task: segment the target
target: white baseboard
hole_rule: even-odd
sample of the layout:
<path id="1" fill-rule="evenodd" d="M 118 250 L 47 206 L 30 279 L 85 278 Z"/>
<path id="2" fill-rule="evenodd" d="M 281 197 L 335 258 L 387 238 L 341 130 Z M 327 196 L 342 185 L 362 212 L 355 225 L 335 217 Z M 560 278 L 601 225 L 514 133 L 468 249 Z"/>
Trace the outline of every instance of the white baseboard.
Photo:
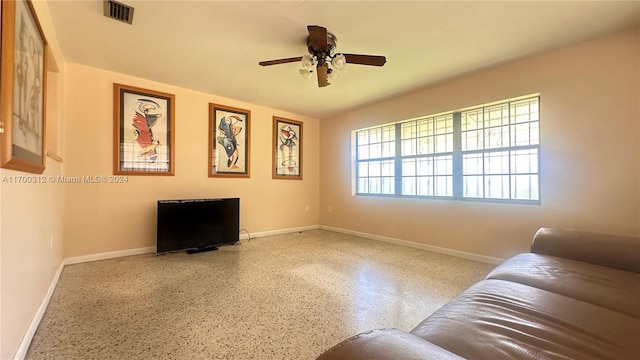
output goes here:
<path id="1" fill-rule="evenodd" d="M 103 260 L 128 256 L 152 253 L 156 253 L 156 246 L 132 249 L 101 253 L 67 258 L 63 260 L 63 265 L 68 265 L 94 261 Z M 321 228 L 319 225 L 313 225 L 311 226 L 283 229 L 268 231 L 253 233 L 251 233 L 251 238 L 256 238 L 261 237 L 278 235 L 302 231 L 312 230 Z M 245 240 L 249 238 L 245 232 L 240 235 L 240 240 Z"/>
<path id="2" fill-rule="evenodd" d="M 325 230 L 337 232 L 385 242 L 387 242 L 409 247 L 421 249 L 438 253 L 476 261 L 496 265 L 498 265 L 505 261 L 505 259 L 498 258 L 480 255 L 472 253 L 455 250 L 424 244 L 383 236 L 366 233 L 345 229 L 323 225 L 319 227 Z"/>
<path id="3" fill-rule="evenodd" d="M 87 255 L 67 258 L 63 260 L 63 265 L 68 265 L 81 263 L 109 259 L 128 256 L 152 253 L 156 253 L 156 246 L 151 246 L 153 247 L 148 247 L 132 249 L 101 253 Z"/>
<path id="4" fill-rule="evenodd" d="M 49 287 L 47 292 L 44 297 L 26 332 L 14 357 L 14 360 L 23 360 L 25 357 L 32 340 L 39 325 L 44 315 L 64 267 L 64 261 L 62 261 L 59 266 Z"/>
<path id="5" fill-rule="evenodd" d="M 265 237 L 268 236 L 280 235 L 284 234 L 304 231 L 320 229 L 320 225 L 314 225 L 310 226 L 284 229 L 268 231 L 253 233 L 251 233 L 251 238 Z M 248 234 L 242 232 L 246 229 L 242 229 L 241 232 L 240 239 L 245 240 L 249 238 Z"/>

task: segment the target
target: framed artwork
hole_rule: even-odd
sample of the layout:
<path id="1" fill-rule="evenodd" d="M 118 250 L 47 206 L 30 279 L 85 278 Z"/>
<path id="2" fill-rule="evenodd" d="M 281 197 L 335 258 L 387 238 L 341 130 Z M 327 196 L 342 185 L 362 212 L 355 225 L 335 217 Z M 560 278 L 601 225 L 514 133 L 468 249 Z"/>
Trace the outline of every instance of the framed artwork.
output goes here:
<path id="1" fill-rule="evenodd" d="M 273 116 L 273 122 L 272 179 L 289 179 L 302 180 L 303 151 L 302 141 L 303 139 L 303 122 Z"/>
<path id="2" fill-rule="evenodd" d="M 237 177 L 250 178 L 250 130 L 251 114 L 250 110 L 241 109 L 217 104 L 209 103 L 209 177 Z"/>
<path id="3" fill-rule="evenodd" d="M 1 14 L 0 103 L 0 167 L 34 173 L 44 172 L 46 159 L 45 136 L 46 74 L 47 68 L 47 43 L 31 3 L 27 0 L 18 0 L 14 1 L 2 1 L 0 10 Z"/>
<path id="4" fill-rule="evenodd" d="M 174 143 L 175 95 L 114 83 L 114 174 L 133 175 L 174 175 L 175 154 Z"/>

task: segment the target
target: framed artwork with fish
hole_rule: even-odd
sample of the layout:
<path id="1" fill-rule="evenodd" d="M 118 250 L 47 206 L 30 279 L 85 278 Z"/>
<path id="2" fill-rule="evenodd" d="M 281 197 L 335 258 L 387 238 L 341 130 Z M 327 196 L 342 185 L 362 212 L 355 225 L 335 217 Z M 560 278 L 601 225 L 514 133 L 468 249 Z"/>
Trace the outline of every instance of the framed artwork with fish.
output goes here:
<path id="1" fill-rule="evenodd" d="M 252 111 L 233 107 L 210 103 L 209 108 L 209 177 L 227 177 L 250 178 L 250 134 L 251 112 Z"/>
<path id="2" fill-rule="evenodd" d="M 302 180 L 303 150 L 303 123 L 299 121 L 273 116 L 273 133 L 272 142 L 273 146 L 272 153 L 272 179 L 289 179 Z"/>
<path id="3" fill-rule="evenodd" d="M 5 168 L 39 174 L 43 173 L 46 161 L 45 130 L 46 81 L 47 61 L 47 42 L 39 23 L 31 2 L 27 0 L 17 0 L 15 1 L 2 1 L 0 9 L 1 26 L 0 95 L 0 166 Z"/>
<path id="4" fill-rule="evenodd" d="M 114 174 L 130 175 L 174 175 L 175 156 L 174 139 L 175 95 L 121 84 L 114 83 L 114 166 L 113 170 Z"/>

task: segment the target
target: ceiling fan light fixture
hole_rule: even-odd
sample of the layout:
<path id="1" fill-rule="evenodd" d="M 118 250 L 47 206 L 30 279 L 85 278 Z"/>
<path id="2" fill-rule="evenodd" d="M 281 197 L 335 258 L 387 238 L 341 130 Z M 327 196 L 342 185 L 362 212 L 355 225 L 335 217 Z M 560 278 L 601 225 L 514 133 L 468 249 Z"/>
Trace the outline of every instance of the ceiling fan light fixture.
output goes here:
<path id="1" fill-rule="evenodd" d="M 314 73 L 313 69 L 308 70 L 302 69 L 301 70 L 300 68 L 299 73 L 305 80 L 310 80 Z"/>
<path id="2" fill-rule="evenodd" d="M 348 54 L 336 53 L 337 38 L 324 27 L 316 25 L 308 25 L 307 29 L 309 33 L 306 42 L 308 53 L 298 57 L 285 58 L 267 61 L 260 61 L 258 64 L 262 66 L 267 66 L 287 63 L 300 62 L 299 74 L 305 79 L 309 79 L 317 73 L 318 87 L 325 87 L 330 84 L 329 79 L 333 79 L 340 75 L 347 63 L 374 66 L 383 66 L 387 60 L 384 56 L 355 54 Z"/>
<path id="3" fill-rule="evenodd" d="M 306 54 L 302 56 L 301 64 L 302 70 L 310 70 L 314 69 L 316 65 L 316 61 L 314 57 L 310 54 Z"/>
<path id="4" fill-rule="evenodd" d="M 338 54 L 333 57 L 331 61 L 331 65 L 333 69 L 339 71 L 343 70 L 346 64 L 346 57 L 342 54 Z"/>

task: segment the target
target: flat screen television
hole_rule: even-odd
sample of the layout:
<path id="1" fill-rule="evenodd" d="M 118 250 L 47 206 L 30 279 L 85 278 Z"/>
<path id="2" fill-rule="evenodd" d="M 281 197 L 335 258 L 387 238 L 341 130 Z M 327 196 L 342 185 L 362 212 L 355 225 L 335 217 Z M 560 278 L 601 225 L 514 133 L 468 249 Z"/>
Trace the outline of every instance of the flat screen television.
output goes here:
<path id="1" fill-rule="evenodd" d="M 216 249 L 218 245 L 236 244 L 239 240 L 239 198 L 221 198 L 217 199 L 191 199 L 169 200 L 157 200 L 157 253 L 163 253 L 182 250 L 194 250 L 199 251 Z"/>

